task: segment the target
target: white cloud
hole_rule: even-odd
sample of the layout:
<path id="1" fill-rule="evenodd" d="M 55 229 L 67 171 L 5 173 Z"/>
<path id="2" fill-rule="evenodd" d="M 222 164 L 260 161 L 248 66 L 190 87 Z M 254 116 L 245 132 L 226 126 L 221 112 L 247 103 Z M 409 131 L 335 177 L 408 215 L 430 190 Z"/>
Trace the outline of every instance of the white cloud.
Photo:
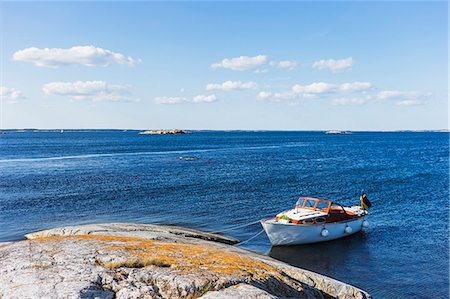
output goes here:
<path id="1" fill-rule="evenodd" d="M 126 102 L 136 102 L 140 100 L 130 97 L 130 91 L 128 86 L 108 84 L 103 81 L 77 81 L 75 82 L 52 82 L 48 83 L 43 86 L 43 92 L 47 95 L 53 95 L 69 97 L 73 100 L 80 101 L 88 100 L 96 102 L 99 101 Z"/>
<path id="2" fill-rule="evenodd" d="M 212 64 L 210 68 L 216 69 L 221 68 L 241 71 L 248 70 L 254 70 L 254 73 L 259 74 L 268 72 L 268 66 L 276 68 L 292 70 L 296 68 L 298 64 L 297 61 L 291 60 L 268 61 L 267 55 L 259 55 L 255 56 L 243 56 L 232 58 L 226 58 L 219 62 Z"/>
<path id="3" fill-rule="evenodd" d="M 297 94 L 317 94 L 329 92 L 334 90 L 338 87 L 334 84 L 333 84 L 322 82 L 316 82 L 318 83 L 314 83 L 307 85 L 301 85 L 297 84 L 292 87 L 292 91 Z"/>
<path id="4" fill-rule="evenodd" d="M 285 92 L 277 93 L 273 93 L 273 94 L 271 99 L 276 102 L 283 101 L 291 99 L 298 97 L 298 95 L 292 91 L 287 91 Z"/>
<path id="5" fill-rule="evenodd" d="M 338 98 L 340 99 L 335 99 L 332 101 L 332 105 L 339 106 L 355 106 L 362 105 L 367 103 L 367 99 L 357 98 Z"/>
<path id="6" fill-rule="evenodd" d="M 193 101 L 196 103 L 209 103 L 213 102 L 217 100 L 216 96 L 212 94 L 213 95 L 198 95 L 193 98 Z"/>
<path id="7" fill-rule="evenodd" d="M 218 98 L 213 94 L 209 95 L 198 95 L 192 98 L 192 100 L 189 99 L 185 97 L 173 96 L 174 97 L 166 96 L 159 96 L 154 98 L 154 101 L 158 104 L 170 104 L 168 105 L 176 104 L 180 104 L 192 102 L 197 103 L 208 103 L 215 102 Z"/>
<path id="8" fill-rule="evenodd" d="M 257 94 L 257 99 L 260 100 L 264 100 L 272 96 L 272 93 L 270 92 L 262 91 Z"/>
<path id="9" fill-rule="evenodd" d="M 94 94 L 106 88 L 106 83 L 103 81 L 77 81 L 75 82 L 54 82 L 48 83 L 43 86 L 43 90 L 46 95 L 87 95 Z"/>
<path id="10" fill-rule="evenodd" d="M 427 99 L 433 95 L 430 93 L 425 93 L 414 91 L 408 91 L 388 90 L 378 92 L 377 96 L 377 100 L 384 101 L 388 100 L 392 101 L 396 101 L 396 105 L 401 106 L 409 106 L 418 105 L 426 103 Z"/>
<path id="11" fill-rule="evenodd" d="M 293 91 L 298 94 L 318 94 L 332 92 L 340 91 L 345 92 L 350 92 L 366 90 L 372 88 L 372 84 L 369 82 L 355 82 L 338 84 L 334 84 L 323 82 L 319 82 L 306 85 L 301 85 L 297 84 L 292 87 Z"/>
<path id="12" fill-rule="evenodd" d="M 388 90 L 384 90 L 386 91 L 382 91 L 377 94 L 377 98 L 380 100 L 400 99 L 410 98 L 421 97 L 422 95 L 421 93 L 413 91 L 408 91 Z"/>
<path id="13" fill-rule="evenodd" d="M 377 96 L 378 99 L 381 100 L 386 100 L 398 97 L 403 95 L 404 93 L 404 92 L 388 90 L 387 91 L 383 91 L 378 93 Z"/>
<path id="14" fill-rule="evenodd" d="M 212 84 L 207 84 L 206 89 L 207 90 L 221 90 L 225 91 L 236 90 L 255 89 L 259 86 L 254 82 L 250 82 L 252 81 L 247 82 L 235 81 L 226 81 L 220 84 L 216 84 L 210 83 Z"/>
<path id="15" fill-rule="evenodd" d="M 423 101 L 416 99 L 411 99 L 407 100 L 401 100 L 396 103 L 396 105 L 401 106 L 412 106 L 419 105 L 423 104 Z"/>
<path id="16" fill-rule="evenodd" d="M 342 71 L 346 70 L 351 69 L 354 63 L 354 61 L 351 56 L 347 58 L 337 60 L 333 59 L 315 61 L 312 66 L 312 67 L 320 70 L 324 69 L 328 69 L 334 72 Z"/>
<path id="17" fill-rule="evenodd" d="M 370 89 L 372 86 L 373 85 L 369 82 L 354 82 L 350 83 L 344 83 L 339 86 L 340 90 L 345 91 L 357 91 Z"/>
<path id="18" fill-rule="evenodd" d="M 281 60 L 283 61 L 271 61 L 270 64 L 272 66 L 279 68 L 287 69 L 292 70 L 296 68 L 297 66 L 297 62 L 295 61 L 285 60 Z"/>
<path id="19" fill-rule="evenodd" d="M 140 61 L 124 55 L 120 53 L 116 53 L 109 50 L 92 46 L 75 46 L 71 48 L 44 48 L 42 49 L 34 47 L 24 49 L 18 51 L 13 54 L 13 60 L 30 62 L 39 67 L 49 67 L 56 68 L 60 66 L 72 65 L 95 66 L 107 66 L 114 63 L 125 65 L 133 65 L 140 62 Z"/>
<path id="20" fill-rule="evenodd" d="M 188 99 L 184 97 L 174 97 L 160 96 L 154 98 L 154 101 L 159 104 L 179 104 L 183 103 L 188 102 Z"/>
<path id="21" fill-rule="evenodd" d="M 337 84 L 322 82 L 316 82 L 311 84 L 303 85 L 297 84 L 293 85 L 291 89 L 287 91 L 275 93 L 265 92 L 260 92 L 256 98 L 260 100 L 268 99 L 276 101 L 290 100 L 291 99 L 302 98 L 309 99 L 316 98 L 320 95 L 322 97 L 326 97 L 332 94 L 353 94 L 357 92 L 364 92 L 372 87 L 372 84 L 369 82 L 353 82 L 347 83 Z M 340 103 L 338 100 L 336 103 Z"/>
<path id="22" fill-rule="evenodd" d="M 268 71 L 267 67 L 266 69 L 257 69 L 253 71 L 253 73 L 258 74 L 263 74 L 268 72 Z"/>
<path id="23" fill-rule="evenodd" d="M 426 104 L 432 95 L 431 93 L 426 93 L 414 91 L 409 91 L 387 90 L 376 93 L 373 89 L 373 85 L 370 82 L 357 81 L 353 82 L 341 83 L 340 84 L 323 82 L 316 82 L 304 85 L 298 84 L 293 85 L 289 90 L 278 92 L 273 92 L 269 90 L 261 91 L 257 94 L 256 99 L 277 102 L 286 102 L 287 104 L 298 103 L 298 100 L 305 99 L 314 99 L 327 102 L 335 106 L 354 106 L 363 105 L 371 103 L 381 102 L 389 100 L 399 106 L 410 106 Z"/>
<path id="24" fill-rule="evenodd" d="M 276 102 L 286 101 L 298 98 L 300 97 L 292 91 L 286 91 L 284 92 L 260 92 L 257 96 L 257 100 L 261 101 L 266 100 Z"/>
<path id="25" fill-rule="evenodd" d="M 247 56 L 242 56 L 234 58 L 228 58 L 224 59 L 220 62 L 212 64 L 211 68 L 215 69 L 222 68 L 241 71 L 252 69 L 256 68 L 267 63 L 267 55 L 258 55 L 253 57 Z"/>
<path id="26" fill-rule="evenodd" d="M 25 98 L 22 94 L 22 92 L 14 88 L 10 88 L 2 86 L 0 86 L 0 97 L 2 102 L 9 103 L 16 103 L 20 100 Z"/>

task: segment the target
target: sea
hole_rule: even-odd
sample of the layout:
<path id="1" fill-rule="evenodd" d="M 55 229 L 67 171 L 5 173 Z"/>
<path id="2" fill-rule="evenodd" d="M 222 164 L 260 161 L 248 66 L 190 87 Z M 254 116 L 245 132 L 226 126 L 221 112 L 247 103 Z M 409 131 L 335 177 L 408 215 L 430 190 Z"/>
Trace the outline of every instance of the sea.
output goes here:
<path id="1" fill-rule="evenodd" d="M 195 131 L 189 135 L 139 135 L 137 131 L 65 131 L 61 132 L 11 132 L 0 136 L 0 241 L 22 240 L 25 233 L 61 226 L 113 222 L 149 223 L 180 226 L 211 232 L 237 227 L 222 233 L 244 242 L 241 247 L 267 255 L 290 264 L 326 275 L 364 289 L 376 298 L 449 298 L 449 134 L 438 132 L 356 132 L 346 135 L 332 135 L 321 132 L 261 131 Z M 276 247 L 271 246 L 259 223 L 245 225 L 293 207 L 299 196 L 321 197 L 345 205 L 357 205 L 363 189 L 373 205 L 367 218 L 371 226 L 361 232 L 342 239 L 311 245 Z"/>

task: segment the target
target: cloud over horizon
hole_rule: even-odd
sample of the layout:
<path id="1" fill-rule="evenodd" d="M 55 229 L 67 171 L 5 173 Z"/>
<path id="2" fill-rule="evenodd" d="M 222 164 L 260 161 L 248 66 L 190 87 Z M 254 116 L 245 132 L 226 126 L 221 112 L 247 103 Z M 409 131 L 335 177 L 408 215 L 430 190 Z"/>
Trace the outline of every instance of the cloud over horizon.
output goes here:
<path id="1" fill-rule="evenodd" d="M 370 98 L 371 97 L 367 98 L 341 98 L 333 99 L 332 101 L 332 105 L 337 106 L 357 106 L 366 104 Z"/>
<path id="2" fill-rule="evenodd" d="M 391 102 L 398 106 L 413 106 L 422 105 L 427 103 L 432 94 L 415 91 L 408 91 L 388 90 L 376 92 L 370 82 L 364 82 L 356 81 L 352 82 L 338 84 L 323 82 L 316 82 L 305 85 L 295 84 L 288 90 L 280 92 L 265 91 L 261 91 L 256 95 L 256 99 L 260 101 L 279 102 L 286 102 L 292 105 L 296 100 L 303 99 L 315 99 L 327 102 L 334 106 L 358 106 L 371 103 L 371 104 L 387 102 Z"/>
<path id="3" fill-rule="evenodd" d="M 396 105 L 401 106 L 415 106 L 424 104 L 424 102 L 420 100 L 416 99 L 412 99 L 408 100 L 402 100 L 397 102 Z"/>
<path id="4" fill-rule="evenodd" d="M 296 60 L 291 60 L 269 61 L 267 55 L 258 55 L 256 56 L 242 56 L 231 58 L 226 58 L 219 62 L 211 64 L 211 69 L 217 69 L 221 68 L 239 71 L 253 70 L 256 74 L 269 72 L 267 68 L 258 68 L 263 66 L 283 69 L 292 70 L 296 68 L 298 64 Z"/>
<path id="5" fill-rule="evenodd" d="M 140 61 L 124 55 L 125 54 L 118 53 L 105 49 L 93 46 L 76 46 L 69 48 L 40 48 L 32 47 L 17 51 L 13 55 L 13 61 L 19 61 L 30 62 L 39 67 L 57 68 L 61 66 L 76 65 L 89 66 L 87 67 L 100 66 L 104 67 L 112 64 L 127 65 L 132 66 L 140 62 Z"/>
<path id="6" fill-rule="evenodd" d="M 175 104 L 179 104 L 188 102 L 188 99 L 184 97 L 176 97 L 162 96 L 158 96 L 154 98 L 154 101 L 158 104 L 168 104 L 170 105 Z"/>
<path id="7" fill-rule="evenodd" d="M 207 90 L 220 90 L 224 91 L 239 90 L 251 89 L 255 89 L 259 86 L 254 82 L 250 81 L 248 82 L 234 81 L 229 80 L 222 83 L 216 84 L 218 83 L 213 83 L 207 84 L 206 89 Z"/>
<path id="8" fill-rule="evenodd" d="M 346 57 L 348 58 L 334 60 L 336 59 L 331 59 L 315 61 L 312 65 L 312 67 L 321 70 L 327 69 L 333 71 L 331 72 L 336 72 L 343 71 L 351 69 L 354 64 L 354 61 L 352 57 Z"/>
<path id="9" fill-rule="evenodd" d="M 68 97 L 75 101 L 83 101 L 88 100 L 96 102 L 102 101 L 119 102 L 137 102 L 140 100 L 130 97 L 130 91 L 128 86 L 122 85 L 107 84 L 105 81 L 76 81 L 74 82 L 51 82 L 44 85 L 42 89 L 45 95 L 61 96 Z"/>
<path id="10" fill-rule="evenodd" d="M 221 68 L 242 71 L 247 70 L 254 69 L 258 67 L 267 63 L 267 55 L 258 55 L 253 57 L 249 56 L 243 56 L 232 58 L 224 58 L 221 62 L 213 63 L 211 66 L 212 69 L 217 69 Z"/>
<path id="11" fill-rule="evenodd" d="M 14 88 L 9 88 L 4 86 L 0 86 L 0 99 L 6 103 L 16 103 L 20 100 L 25 98 L 22 93 L 22 92 Z"/>
<path id="12" fill-rule="evenodd" d="M 193 102 L 198 103 L 208 103 L 215 102 L 217 99 L 215 95 L 213 94 L 209 95 L 198 95 L 193 98 Z"/>
<path id="13" fill-rule="evenodd" d="M 416 91 L 408 91 L 390 90 L 386 90 L 378 93 L 376 98 L 380 101 L 387 101 L 391 100 L 396 101 L 396 105 L 401 106 L 412 106 L 424 104 L 432 95 L 431 93 L 424 93 Z"/>
<path id="14" fill-rule="evenodd" d="M 369 90 L 372 88 L 372 84 L 369 82 L 362 82 L 357 81 L 353 82 L 339 84 L 336 84 L 324 82 L 316 82 L 306 85 L 296 84 L 291 87 L 291 89 L 283 92 L 278 92 L 274 93 L 267 91 L 261 91 L 257 96 L 257 100 L 264 100 L 268 99 L 274 101 L 280 101 L 296 99 L 301 98 L 317 98 L 319 95 L 324 96 L 328 96 L 334 94 L 338 94 L 360 92 L 364 92 Z M 338 101 L 335 103 L 345 103 L 342 101 Z M 350 104 L 350 101 L 345 102 Z"/>
<path id="15" fill-rule="evenodd" d="M 154 98 L 154 102 L 158 104 L 167 105 L 172 105 L 188 103 L 210 103 L 214 102 L 218 99 L 217 98 L 214 94 L 208 95 L 199 94 L 190 99 L 186 97 L 176 96 L 158 96 Z"/>
<path id="16" fill-rule="evenodd" d="M 272 61 L 269 63 L 271 67 L 272 66 L 278 68 L 292 70 L 296 68 L 298 64 L 296 61 L 284 60 L 280 61 Z"/>

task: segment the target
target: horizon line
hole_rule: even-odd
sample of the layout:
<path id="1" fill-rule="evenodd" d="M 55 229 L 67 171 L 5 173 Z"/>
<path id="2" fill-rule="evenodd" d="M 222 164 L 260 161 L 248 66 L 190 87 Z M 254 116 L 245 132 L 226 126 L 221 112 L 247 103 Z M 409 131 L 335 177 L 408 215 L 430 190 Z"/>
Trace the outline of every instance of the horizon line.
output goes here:
<path id="1" fill-rule="evenodd" d="M 398 129 L 376 130 L 366 130 L 334 129 L 182 129 L 188 131 L 220 131 L 237 132 L 241 131 L 262 132 L 325 132 L 330 131 L 353 132 L 450 132 L 450 128 L 443 128 L 439 129 Z M 41 132 L 50 131 L 59 131 L 63 130 L 72 131 L 136 131 L 159 130 L 168 130 L 166 129 L 147 129 L 125 128 L 1 128 L 0 132 L 5 131 L 43 131 Z"/>

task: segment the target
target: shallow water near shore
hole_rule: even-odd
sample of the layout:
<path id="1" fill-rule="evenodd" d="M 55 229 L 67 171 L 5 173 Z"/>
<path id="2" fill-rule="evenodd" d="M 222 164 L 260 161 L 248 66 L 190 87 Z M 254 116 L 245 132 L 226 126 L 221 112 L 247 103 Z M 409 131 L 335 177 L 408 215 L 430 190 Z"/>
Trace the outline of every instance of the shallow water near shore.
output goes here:
<path id="1" fill-rule="evenodd" d="M 88 223 L 118 222 L 156 223 L 182 226 L 207 231 L 215 231 L 257 220 L 293 206 L 299 195 L 323 197 L 346 205 L 356 205 L 362 188 L 366 191 L 373 204 L 369 217 L 370 227 L 365 231 L 343 239 L 312 245 L 272 248 L 264 233 L 242 247 L 266 254 L 294 265 L 327 275 L 362 288 L 377 298 L 444 298 L 448 296 L 448 196 L 449 160 L 448 133 L 355 133 L 351 135 L 327 135 L 322 132 L 196 132 L 191 135 L 170 135 L 142 136 L 135 132 L 104 131 L 99 132 L 31 133 L 11 133 L 0 136 L 0 241 L 18 240 L 29 232 L 55 227 Z M 244 241 L 262 230 L 259 224 L 226 232 L 231 236 Z"/>

